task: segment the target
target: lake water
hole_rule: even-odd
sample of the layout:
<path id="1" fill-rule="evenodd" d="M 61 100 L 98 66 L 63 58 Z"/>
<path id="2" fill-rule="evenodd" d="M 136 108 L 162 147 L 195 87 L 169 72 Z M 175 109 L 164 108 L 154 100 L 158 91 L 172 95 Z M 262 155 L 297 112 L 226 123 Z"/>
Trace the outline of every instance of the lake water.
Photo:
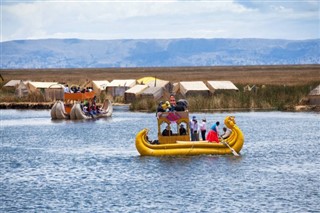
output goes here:
<path id="1" fill-rule="evenodd" d="M 200 119 L 206 117 L 209 126 L 217 120 L 222 121 L 228 115 L 235 115 L 237 123 L 245 136 L 245 143 L 240 157 L 231 156 L 219 156 L 141 157 L 135 148 L 135 136 L 137 132 L 146 127 L 150 128 L 149 138 L 156 139 L 156 122 L 154 113 L 130 113 L 126 107 L 115 107 L 112 118 L 89 121 L 51 121 L 49 110 L 0 110 L 1 123 L 0 176 L 0 212 L 158 212 L 294 212 L 320 212 L 320 113 L 265 112 L 207 113 L 191 113 Z"/>

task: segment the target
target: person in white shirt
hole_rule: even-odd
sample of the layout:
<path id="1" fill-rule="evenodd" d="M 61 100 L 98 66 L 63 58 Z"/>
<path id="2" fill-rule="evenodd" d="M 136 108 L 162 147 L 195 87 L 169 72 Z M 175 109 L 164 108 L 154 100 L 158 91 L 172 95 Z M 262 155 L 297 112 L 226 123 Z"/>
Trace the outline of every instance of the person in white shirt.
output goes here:
<path id="1" fill-rule="evenodd" d="M 199 129 L 200 131 L 199 125 L 196 119 L 194 119 L 193 122 L 193 136 L 192 141 L 199 141 Z"/>
<path id="2" fill-rule="evenodd" d="M 69 93 L 70 91 L 68 85 L 66 85 L 64 89 L 65 94 L 66 93 Z"/>
<path id="3" fill-rule="evenodd" d="M 200 128 L 201 136 L 203 141 L 206 140 L 206 128 L 207 130 L 206 124 L 206 120 L 207 119 L 203 118 L 201 124 L 200 123 Z"/>

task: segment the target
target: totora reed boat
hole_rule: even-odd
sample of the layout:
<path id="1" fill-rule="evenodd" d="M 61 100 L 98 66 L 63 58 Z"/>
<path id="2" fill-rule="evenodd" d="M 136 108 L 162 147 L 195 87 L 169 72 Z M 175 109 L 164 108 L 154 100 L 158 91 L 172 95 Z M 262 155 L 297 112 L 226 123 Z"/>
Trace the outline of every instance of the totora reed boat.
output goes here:
<path id="1" fill-rule="evenodd" d="M 141 156 L 153 156 L 188 155 L 200 155 L 205 154 L 222 155 L 235 154 L 237 157 L 243 146 L 244 142 L 244 136 L 240 128 L 236 124 L 234 116 L 227 116 L 224 121 L 225 126 L 232 131 L 231 135 L 227 139 L 221 140 L 218 144 L 217 142 L 199 141 L 190 141 L 190 125 L 188 112 L 167 112 L 161 114 L 158 118 L 158 141 L 150 141 L 148 137 L 148 129 L 146 128 L 140 131 L 136 136 L 135 144 L 137 149 Z M 161 124 L 165 124 L 168 126 L 173 126 L 173 133 L 168 136 L 163 136 L 161 133 Z M 179 131 L 176 133 L 174 133 L 175 127 L 179 128 L 178 127 L 182 124 L 186 126 L 186 134 L 180 135 Z"/>
<path id="2" fill-rule="evenodd" d="M 68 119 L 75 120 L 92 119 L 99 118 L 108 117 L 112 116 L 113 111 L 113 107 L 111 101 L 107 99 L 104 102 L 102 106 L 99 110 L 85 110 L 92 106 L 92 103 L 95 103 L 95 92 L 86 92 L 84 93 L 64 93 L 64 102 L 60 100 L 55 102 L 51 110 L 51 117 L 53 120 Z"/>

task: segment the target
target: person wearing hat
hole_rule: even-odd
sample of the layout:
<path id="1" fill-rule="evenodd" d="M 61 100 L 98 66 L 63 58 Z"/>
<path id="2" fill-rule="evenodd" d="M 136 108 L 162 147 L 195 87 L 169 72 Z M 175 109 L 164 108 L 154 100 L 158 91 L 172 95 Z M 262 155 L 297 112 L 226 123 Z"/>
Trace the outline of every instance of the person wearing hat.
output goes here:
<path id="1" fill-rule="evenodd" d="M 170 131 L 170 125 L 167 125 L 165 129 L 163 130 L 162 135 L 163 136 L 171 136 L 173 134 L 172 131 L 171 129 Z"/>
<path id="2" fill-rule="evenodd" d="M 196 116 L 192 116 L 192 120 L 190 122 L 190 131 L 191 141 L 193 141 L 194 137 L 194 125 L 196 118 Z"/>
<path id="3" fill-rule="evenodd" d="M 215 124 L 213 124 L 209 131 L 207 136 L 206 139 L 210 142 L 214 142 L 219 143 L 218 131 L 218 127 L 220 123 L 218 120 Z"/>
<path id="4" fill-rule="evenodd" d="M 206 127 L 207 129 L 206 124 L 206 120 L 207 119 L 203 118 L 201 124 L 200 123 L 200 128 L 201 136 L 203 141 L 206 140 Z"/>
<path id="5" fill-rule="evenodd" d="M 186 135 L 186 133 L 187 135 L 186 130 L 183 124 L 180 124 L 179 133 L 179 135 Z"/>
<path id="6" fill-rule="evenodd" d="M 193 133 L 193 137 L 192 141 L 199 141 L 199 129 L 200 131 L 199 126 L 199 122 L 198 124 L 197 119 L 194 120 Z"/>

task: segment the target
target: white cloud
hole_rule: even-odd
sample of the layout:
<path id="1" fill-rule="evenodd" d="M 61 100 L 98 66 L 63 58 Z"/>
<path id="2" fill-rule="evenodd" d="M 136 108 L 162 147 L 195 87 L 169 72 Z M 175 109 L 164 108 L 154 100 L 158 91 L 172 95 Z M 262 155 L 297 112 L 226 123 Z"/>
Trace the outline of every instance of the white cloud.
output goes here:
<path id="1" fill-rule="evenodd" d="M 223 37 L 227 38 L 234 37 L 239 38 L 250 37 L 299 39 L 316 38 L 320 37 L 318 30 L 319 24 L 319 1 L 309 1 L 304 4 L 294 1 L 270 1 L 266 2 L 248 1 L 162 1 L 79 1 L 66 1 L 50 0 L 48 1 L 22 1 L 16 2 L 2 1 L 2 28 L 1 41 L 21 39 L 56 38 L 106 39 L 141 38 L 176 38 L 187 37 L 208 38 Z M 281 30 L 281 26 L 285 26 L 287 30 Z"/>

